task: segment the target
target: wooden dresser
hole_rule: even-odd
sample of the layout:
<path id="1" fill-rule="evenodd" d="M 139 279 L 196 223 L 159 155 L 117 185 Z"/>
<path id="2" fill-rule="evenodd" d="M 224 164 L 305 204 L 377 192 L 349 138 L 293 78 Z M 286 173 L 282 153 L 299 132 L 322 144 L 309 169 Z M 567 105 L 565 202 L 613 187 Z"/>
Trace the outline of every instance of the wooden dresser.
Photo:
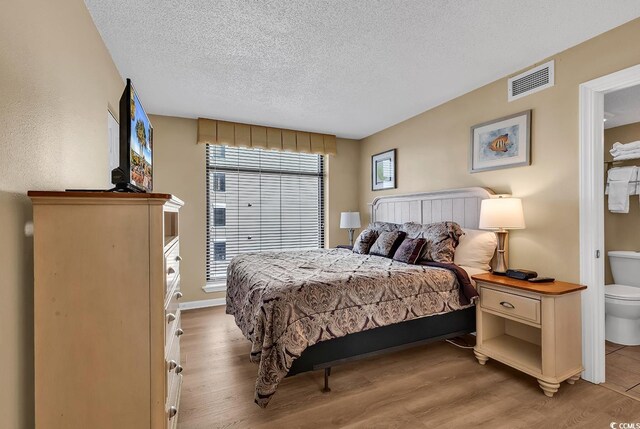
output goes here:
<path id="1" fill-rule="evenodd" d="M 534 283 L 491 274 L 473 275 L 481 299 L 476 307 L 476 344 L 474 351 L 477 359 L 482 366 L 491 358 L 515 368 L 536 378 L 545 395 L 551 397 L 558 391 L 561 382 L 566 381 L 573 385 L 583 371 L 582 361 L 581 308 L 580 292 L 587 286 L 563 282 Z"/>
<path id="2" fill-rule="evenodd" d="M 30 191 L 34 211 L 35 329 L 35 419 L 37 428 L 175 428 L 177 424 L 182 372 L 180 360 L 180 314 L 178 303 L 180 297 L 179 210 L 183 202 L 168 194 L 137 194 L 86 192 L 50 192 Z"/>

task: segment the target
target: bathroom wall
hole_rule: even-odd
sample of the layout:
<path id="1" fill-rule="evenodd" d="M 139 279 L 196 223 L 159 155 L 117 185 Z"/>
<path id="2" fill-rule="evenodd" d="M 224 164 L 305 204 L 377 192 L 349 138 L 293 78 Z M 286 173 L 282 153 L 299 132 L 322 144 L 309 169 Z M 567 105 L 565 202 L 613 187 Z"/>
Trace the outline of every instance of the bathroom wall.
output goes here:
<path id="1" fill-rule="evenodd" d="M 628 214 L 620 214 L 612 213 L 607 210 L 607 202 L 605 199 L 605 249 L 607 252 L 611 250 L 629 250 L 640 251 L 640 197 L 632 195 L 630 203 L 630 209 Z M 626 143 L 640 140 L 640 122 L 635 123 L 613 128 L 606 129 L 604 134 L 605 160 L 613 159 L 609 152 L 615 142 Z M 613 283 L 613 279 L 608 258 L 605 258 L 605 284 Z M 640 166 L 640 160 L 632 160 L 620 165 L 636 165 Z"/>

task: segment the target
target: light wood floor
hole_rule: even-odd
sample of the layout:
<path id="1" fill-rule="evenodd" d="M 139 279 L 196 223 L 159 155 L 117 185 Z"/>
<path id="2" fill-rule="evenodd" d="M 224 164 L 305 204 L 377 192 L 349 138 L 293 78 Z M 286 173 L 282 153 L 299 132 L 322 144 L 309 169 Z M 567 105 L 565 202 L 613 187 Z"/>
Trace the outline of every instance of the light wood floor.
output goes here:
<path id="1" fill-rule="evenodd" d="M 333 391 L 328 394 L 321 394 L 322 372 L 302 374 L 283 380 L 267 409 L 261 409 L 253 403 L 253 391 L 257 368 L 248 359 L 250 347 L 230 316 L 225 315 L 223 307 L 187 311 L 182 314 L 184 334 L 181 345 L 185 365 L 179 424 L 181 429 L 204 428 L 332 428 L 339 427 L 424 428 L 441 427 L 464 428 L 608 428 L 611 422 L 640 422 L 640 402 L 612 390 L 580 380 L 573 387 L 564 383 L 553 399 L 544 396 L 534 379 L 491 360 L 484 366 L 478 365 L 471 350 L 458 349 L 444 341 L 392 354 L 335 367 L 330 378 Z"/>
<path id="2" fill-rule="evenodd" d="M 625 346 L 616 344 L 609 342 L 605 342 L 606 354 L 606 368 L 605 376 L 606 380 L 604 386 L 616 391 L 621 392 L 636 399 L 640 400 L 640 346 Z"/>

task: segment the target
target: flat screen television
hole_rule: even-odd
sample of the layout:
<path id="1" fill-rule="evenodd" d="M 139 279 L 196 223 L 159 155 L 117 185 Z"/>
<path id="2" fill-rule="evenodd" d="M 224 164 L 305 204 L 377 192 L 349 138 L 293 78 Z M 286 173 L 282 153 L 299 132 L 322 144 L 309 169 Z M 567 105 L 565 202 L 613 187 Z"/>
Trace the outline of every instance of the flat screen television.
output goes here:
<path id="1" fill-rule="evenodd" d="M 151 192 L 153 188 L 153 127 L 132 84 L 131 80 L 127 79 L 126 87 L 120 101 L 120 125 L 119 166 L 112 170 L 112 182 L 115 186 L 114 190 L 119 191 L 142 192 Z"/>

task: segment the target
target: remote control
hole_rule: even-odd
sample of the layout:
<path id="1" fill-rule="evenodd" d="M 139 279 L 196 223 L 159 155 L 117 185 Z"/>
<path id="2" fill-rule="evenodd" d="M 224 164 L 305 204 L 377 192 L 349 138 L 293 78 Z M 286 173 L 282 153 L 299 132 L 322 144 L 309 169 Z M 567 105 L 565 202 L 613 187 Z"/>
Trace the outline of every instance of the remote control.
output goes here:
<path id="1" fill-rule="evenodd" d="M 528 279 L 529 282 L 536 283 L 542 283 L 551 282 L 555 281 L 555 279 L 550 277 L 534 277 L 536 278 L 532 278 Z"/>

